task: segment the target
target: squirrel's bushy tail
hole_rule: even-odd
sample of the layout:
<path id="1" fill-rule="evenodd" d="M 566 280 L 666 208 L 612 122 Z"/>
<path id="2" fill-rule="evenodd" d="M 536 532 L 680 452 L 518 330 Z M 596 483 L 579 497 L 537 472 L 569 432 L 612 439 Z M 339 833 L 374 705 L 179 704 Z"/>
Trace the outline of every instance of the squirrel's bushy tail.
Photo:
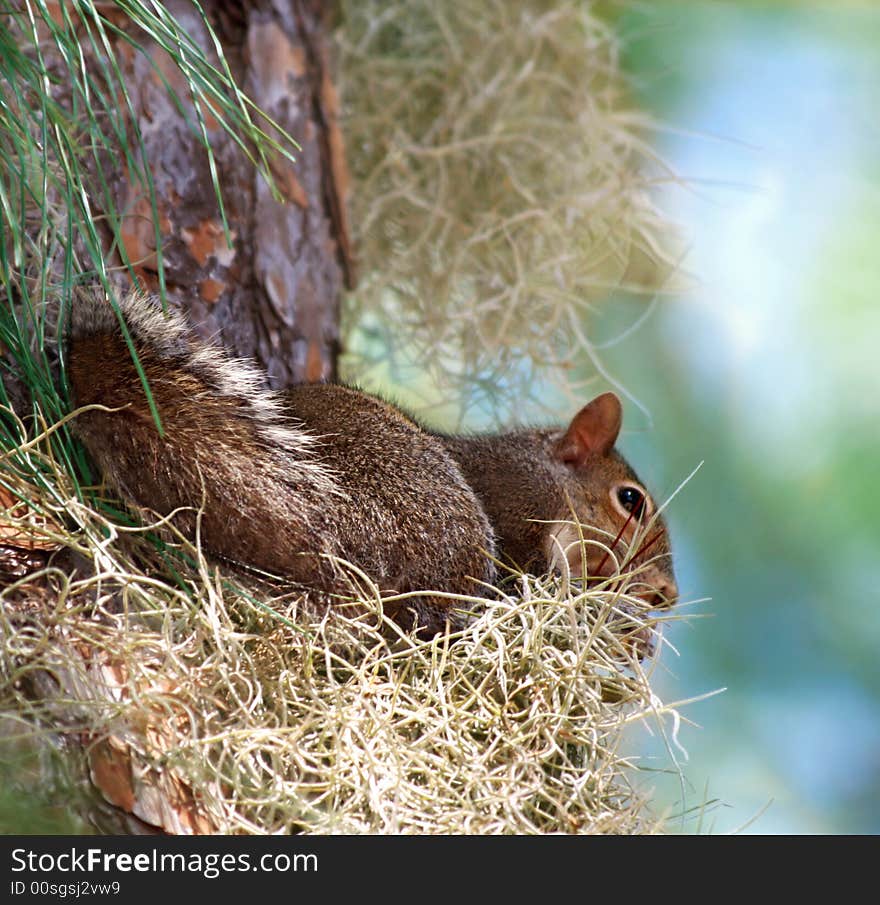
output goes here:
<path id="1" fill-rule="evenodd" d="M 161 435 L 114 309 L 101 291 L 88 291 L 76 296 L 71 313 L 67 369 L 76 407 L 102 406 L 115 411 L 88 408 L 73 421 L 77 432 L 109 483 L 122 495 L 165 516 L 178 509 L 182 530 L 199 537 L 208 550 L 225 557 L 318 586 L 326 586 L 329 564 L 319 554 L 340 555 L 331 530 L 334 504 L 343 495 L 331 469 L 315 455 L 320 442 L 285 414 L 279 396 L 265 389 L 262 376 L 254 367 L 194 338 L 184 318 L 176 312 L 163 313 L 154 298 L 135 291 L 117 300 L 163 428 Z"/>
<path id="2" fill-rule="evenodd" d="M 118 307 L 150 391 L 148 398 L 116 312 L 106 298 L 93 292 L 74 299 L 69 337 L 67 369 L 75 404 L 82 409 L 72 423 L 108 482 L 124 497 L 164 515 L 175 513 L 175 522 L 189 537 L 197 537 L 208 552 L 297 581 L 320 592 L 349 595 L 352 588 L 339 564 L 346 561 L 371 578 L 388 602 L 386 612 L 402 625 L 433 633 L 458 620 L 450 595 L 479 595 L 494 578 L 494 533 L 482 505 L 445 446 L 396 407 L 353 388 L 333 385 L 302 385 L 278 394 L 264 390 L 260 371 L 193 337 L 181 314 L 163 314 L 154 298 L 134 292 L 119 300 Z"/>

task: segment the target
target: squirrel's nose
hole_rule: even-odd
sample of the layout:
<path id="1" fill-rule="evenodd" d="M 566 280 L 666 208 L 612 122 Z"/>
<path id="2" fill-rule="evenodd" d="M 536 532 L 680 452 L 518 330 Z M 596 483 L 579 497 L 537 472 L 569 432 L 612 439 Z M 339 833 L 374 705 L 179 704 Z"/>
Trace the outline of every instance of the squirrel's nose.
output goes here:
<path id="1" fill-rule="evenodd" d="M 652 588 L 643 598 L 650 606 L 660 609 L 669 609 L 674 605 L 678 597 L 678 590 L 674 581 L 664 577 L 652 582 Z"/>
<path id="2" fill-rule="evenodd" d="M 674 579 L 665 574 L 652 571 L 639 577 L 639 585 L 634 591 L 637 596 L 651 607 L 658 609 L 669 609 L 674 605 L 678 597 L 678 590 Z"/>

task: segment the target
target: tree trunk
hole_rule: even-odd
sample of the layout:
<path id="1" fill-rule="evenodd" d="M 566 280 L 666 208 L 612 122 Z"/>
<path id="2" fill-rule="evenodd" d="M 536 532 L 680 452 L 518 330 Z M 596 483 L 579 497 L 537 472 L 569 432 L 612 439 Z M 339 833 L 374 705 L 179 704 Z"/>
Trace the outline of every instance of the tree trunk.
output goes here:
<path id="1" fill-rule="evenodd" d="M 203 0 L 202 7 L 216 31 L 237 84 L 299 144 L 295 166 L 278 154 L 270 165 L 283 201 L 275 200 L 266 181 L 206 110 L 203 118 L 214 150 L 229 227 L 229 247 L 213 189 L 208 157 L 163 85 L 160 72 L 187 104 L 190 96 L 184 77 L 164 52 L 147 44 L 150 59 L 132 52 L 120 38 L 117 45 L 155 186 L 168 298 L 184 307 L 199 334 L 218 339 L 236 355 L 257 360 L 266 370 L 273 388 L 335 378 L 339 341 L 338 322 L 342 287 L 354 283 L 344 203 L 348 182 L 338 123 L 336 96 L 328 71 L 320 0 L 256 0 L 244 3 Z M 121 241 L 140 281 L 155 291 L 160 283 L 152 209 L 147 191 L 121 167 L 111 187 L 117 209 L 122 212 Z M 204 50 L 214 53 L 204 25 L 190 0 L 169 0 L 165 5 Z M 195 125 L 194 107 L 186 109 Z"/>
<path id="2" fill-rule="evenodd" d="M 279 154 L 269 163 L 282 199 L 276 200 L 264 178 L 206 108 L 201 111 L 215 158 L 231 241 L 228 245 L 208 158 L 199 141 L 195 108 L 183 75 L 166 53 L 136 34 L 147 54 L 138 53 L 119 36 L 113 48 L 133 107 L 128 124 L 132 147 L 140 133 L 155 191 L 156 225 L 149 191 L 127 167 L 123 153 L 103 160 L 111 203 L 102 211 L 103 196 L 96 190 L 89 199 L 103 235 L 107 263 L 123 284 L 132 282 L 125 261 L 131 261 L 135 281 L 155 292 L 164 283 L 169 301 L 186 309 L 197 334 L 219 341 L 237 356 L 255 359 L 266 371 L 272 388 L 335 378 L 339 343 L 339 314 L 342 289 L 354 283 L 345 207 L 348 184 L 335 91 L 329 74 L 321 0 L 200 0 L 239 87 L 299 145 L 294 165 Z M 84 805 L 92 822 L 111 832 L 212 832 L 215 828 L 198 804 L 198 795 L 169 772 L 139 765 L 128 736 L 95 738 L 79 730 L 94 799 Z M 35 675 L 32 692 L 45 708 L 56 710 L 60 728 L 77 721 L 69 703 L 83 693 L 72 685 L 74 674 L 92 676 L 96 694 L 119 677 L 122 665 L 101 661 L 100 652 L 81 645 L 66 652 L 82 660 L 77 669 Z M 0 547 L 0 578 L 18 579 L 43 566 L 51 552 L 32 545 Z M 197 10 L 190 0 L 167 0 L 164 5 L 216 64 L 214 45 Z M 22 592 L 21 610 L 40 610 L 53 585 L 36 581 Z M 54 564 L 75 565 L 72 553 L 58 550 Z M 117 26 L 126 32 L 126 19 L 119 9 L 108 8 Z M 90 67 L 100 66 L 85 43 L 80 47 Z M 183 111 L 170 99 L 167 82 L 183 103 Z M 70 89 L 59 79 L 52 88 L 60 96 Z M 113 230 L 111 205 L 119 212 L 118 233 Z M 156 239 L 157 225 L 161 240 L 161 261 Z M 0 504 L 19 505 L 12 496 Z"/>

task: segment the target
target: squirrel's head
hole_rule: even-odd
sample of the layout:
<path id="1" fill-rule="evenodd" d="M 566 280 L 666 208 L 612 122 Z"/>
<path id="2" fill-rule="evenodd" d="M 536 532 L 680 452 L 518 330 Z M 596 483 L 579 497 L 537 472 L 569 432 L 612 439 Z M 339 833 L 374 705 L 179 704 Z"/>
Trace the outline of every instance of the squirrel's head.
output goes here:
<path id="1" fill-rule="evenodd" d="M 573 577 L 586 577 L 592 585 L 619 573 L 628 575 L 627 592 L 652 606 L 666 608 L 673 605 L 678 595 L 666 526 L 653 499 L 632 469 L 615 448 L 622 421 L 621 402 L 614 393 L 605 393 L 592 400 L 576 414 L 567 428 L 547 437 L 556 472 L 562 479 L 562 498 L 554 503 L 560 510 L 551 516 L 550 530 L 544 535 L 546 563 L 558 570 L 567 569 Z"/>

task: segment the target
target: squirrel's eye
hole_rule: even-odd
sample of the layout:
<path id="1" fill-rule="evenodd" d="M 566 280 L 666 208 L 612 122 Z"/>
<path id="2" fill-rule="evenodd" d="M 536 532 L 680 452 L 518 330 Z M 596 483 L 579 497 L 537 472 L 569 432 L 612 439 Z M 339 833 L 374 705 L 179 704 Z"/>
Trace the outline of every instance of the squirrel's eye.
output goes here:
<path id="1" fill-rule="evenodd" d="M 645 502 L 644 494 L 637 488 L 632 486 L 624 486 L 619 488 L 617 494 L 618 500 L 623 508 L 628 512 L 633 513 L 637 518 L 641 516 L 644 510 Z"/>

